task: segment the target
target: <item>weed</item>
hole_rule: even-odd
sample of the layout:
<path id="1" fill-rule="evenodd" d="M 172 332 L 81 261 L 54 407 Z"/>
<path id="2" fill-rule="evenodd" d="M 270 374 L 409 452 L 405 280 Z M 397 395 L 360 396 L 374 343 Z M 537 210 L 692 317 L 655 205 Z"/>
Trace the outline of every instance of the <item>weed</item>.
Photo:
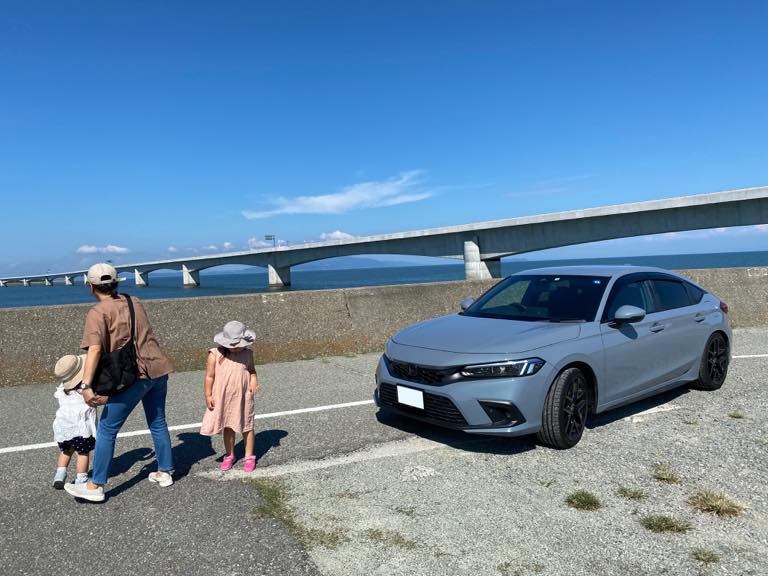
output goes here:
<path id="1" fill-rule="evenodd" d="M 407 517 L 412 518 L 417 516 L 416 507 L 411 507 L 399 506 L 394 509 L 398 513 Z"/>
<path id="2" fill-rule="evenodd" d="M 341 492 L 334 494 L 335 497 L 348 499 L 355 500 L 359 499 L 362 496 L 368 494 L 372 492 L 371 490 L 357 491 L 346 490 Z"/>
<path id="3" fill-rule="evenodd" d="M 579 490 L 569 495 L 565 500 L 568 505 L 579 510 L 588 510 L 590 511 L 599 509 L 601 506 L 599 499 L 593 494 L 585 490 Z"/>
<path id="4" fill-rule="evenodd" d="M 636 500 L 641 500 L 646 499 L 647 495 L 643 489 L 620 486 L 617 492 L 619 496 L 629 499 Z"/>
<path id="5" fill-rule="evenodd" d="M 728 415 L 730 418 L 737 419 L 745 419 L 746 415 L 742 412 L 739 410 L 734 410 L 730 412 L 729 411 Z"/>
<path id="6" fill-rule="evenodd" d="M 302 544 L 309 549 L 318 546 L 334 548 L 347 540 L 344 530 L 338 527 L 332 530 L 325 530 L 305 527 L 297 520 L 295 512 L 288 504 L 289 489 L 285 483 L 279 480 L 268 478 L 250 479 L 261 500 L 255 511 L 256 517 L 273 519 L 279 522 Z"/>
<path id="7" fill-rule="evenodd" d="M 711 490 L 700 490 L 689 499 L 689 503 L 699 511 L 711 513 L 721 517 L 732 517 L 740 515 L 746 509 L 743 505 L 724 493 Z"/>
<path id="8" fill-rule="evenodd" d="M 419 542 L 415 540 L 411 540 L 406 538 L 400 533 L 392 531 L 385 531 L 378 529 L 368 529 L 365 534 L 371 541 L 386 545 L 393 546 L 409 550 L 415 549 L 419 547 Z"/>
<path id="9" fill-rule="evenodd" d="M 659 463 L 654 468 L 653 476 L 656 480 L 672 484 L 676 484 L 680 483 L 680 476 L 673 470 L 669 464 L 663 463 Z"/>
<path id="10" fill-rule="evenodd" d="M 693 527 L 690 523 L 684 520 L 676 519 L 669 516 L 661 515 L 648 515 L 640 519 L 640 524 L 647 529 L 655 533 L 670 532 L 683 533 L 688 531 Z"/>
<path id="11" fill-rule="evenodd" d="M 497 571 L 503 576 L 522 576 L 526 574 L 539 574 L 543 572 L 545 568 L 543 564 L 536 562 L 529 565 L 518 565 L 511 562 L 504 562 L 496 566 Z"/>
<path id="12" fill-rule="evenodd" d="M 684 424 L 689 425 L 698 425 L 699 421 L 699 419 L 695 417 L 684 417 L 682 421 Z"/>
<path id="13" fill-rule="evenodd" d="M 710 550 L 702 548 L 694 548 L 691 553 L 691 557 L 696 560 L 706 564 L 715 563 L 720 560 L 720 556 L 716 553 Z"/>

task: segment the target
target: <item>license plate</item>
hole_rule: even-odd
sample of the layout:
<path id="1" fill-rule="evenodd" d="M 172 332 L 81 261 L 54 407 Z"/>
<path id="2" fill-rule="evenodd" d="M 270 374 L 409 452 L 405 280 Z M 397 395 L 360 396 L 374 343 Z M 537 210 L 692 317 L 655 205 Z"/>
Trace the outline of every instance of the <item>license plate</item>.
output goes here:
<path id="1" fill-rule="evenodd" d="M 397 385 L 398 402 L 402 404 L 418 408 L 424 410 L 424 400 L 422 391 Z"/>

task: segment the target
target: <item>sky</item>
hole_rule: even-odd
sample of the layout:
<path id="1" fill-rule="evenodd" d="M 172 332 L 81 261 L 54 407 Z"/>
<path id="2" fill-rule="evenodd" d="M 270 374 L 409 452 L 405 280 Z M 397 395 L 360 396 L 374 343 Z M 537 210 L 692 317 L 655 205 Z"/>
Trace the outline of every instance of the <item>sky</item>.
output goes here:
<path id="1" fill-rule="evenodd" d="M 763 40 L 768 2 L 594 2 L 559 0 L 322 1 L 265 2 L 2 0 L 0 26 L 0 276 L 82 268 L 103 259 L 125 263 L 262 247 L 268 233 L 290 244 L 433 227 L 768 184 L 768 44 Z M 555 255 L 596 256 L 768 249 L 768 228 L 762 227 L 682 233 L 560 249 Z"/>

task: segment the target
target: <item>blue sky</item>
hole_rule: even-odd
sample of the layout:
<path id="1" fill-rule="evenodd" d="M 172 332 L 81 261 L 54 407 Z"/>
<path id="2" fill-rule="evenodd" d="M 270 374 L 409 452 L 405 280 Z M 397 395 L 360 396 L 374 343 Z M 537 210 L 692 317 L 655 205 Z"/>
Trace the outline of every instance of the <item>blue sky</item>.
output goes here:
<path id="1" fill-rule="evenodd" d="M 84 266 L 104 258 L 125 262 L 259 246 L 268 233 L 290 242 L 405 230 L 768 184 L 768 45 L 763 41 L 768 2 L 723 2 L 435 1 L 153 2 L 110 2 L 6 0 L 0 13 L 0 276 Z M 768 249 L 768 231 L 764 228 L 690 233 L 565 249 L 562 255 L 608 255 Z"/>

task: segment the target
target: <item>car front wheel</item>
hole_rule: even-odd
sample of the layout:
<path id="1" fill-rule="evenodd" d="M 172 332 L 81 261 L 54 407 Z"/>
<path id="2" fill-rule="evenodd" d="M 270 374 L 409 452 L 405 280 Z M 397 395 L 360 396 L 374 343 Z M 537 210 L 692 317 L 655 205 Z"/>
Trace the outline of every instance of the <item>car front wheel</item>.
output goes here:
<path id="1" fill-rule="evenodd" d="M 700 367 L 699 378 L 694 385 L 695 388 L 710 391 L 719 389 L 725 381 L 728 369 L 730 356 L 728 343 L 724 336 L 720 333 L 714 333 L 709 338 L 706 344 Z"/>
<path id="2" fill-rule="evenodd" d="M 538 434 L 538 438 L 541 442 L 558 449 L 570 448 L 577 444 L 581 438 L 586 425 L 589 409 L 589 400 L 590 388 L 585 374 L 578 368 L 572 367 L 561 372 L 552 384 L 545 400 L 542 418 L 542 427 Z"/>

